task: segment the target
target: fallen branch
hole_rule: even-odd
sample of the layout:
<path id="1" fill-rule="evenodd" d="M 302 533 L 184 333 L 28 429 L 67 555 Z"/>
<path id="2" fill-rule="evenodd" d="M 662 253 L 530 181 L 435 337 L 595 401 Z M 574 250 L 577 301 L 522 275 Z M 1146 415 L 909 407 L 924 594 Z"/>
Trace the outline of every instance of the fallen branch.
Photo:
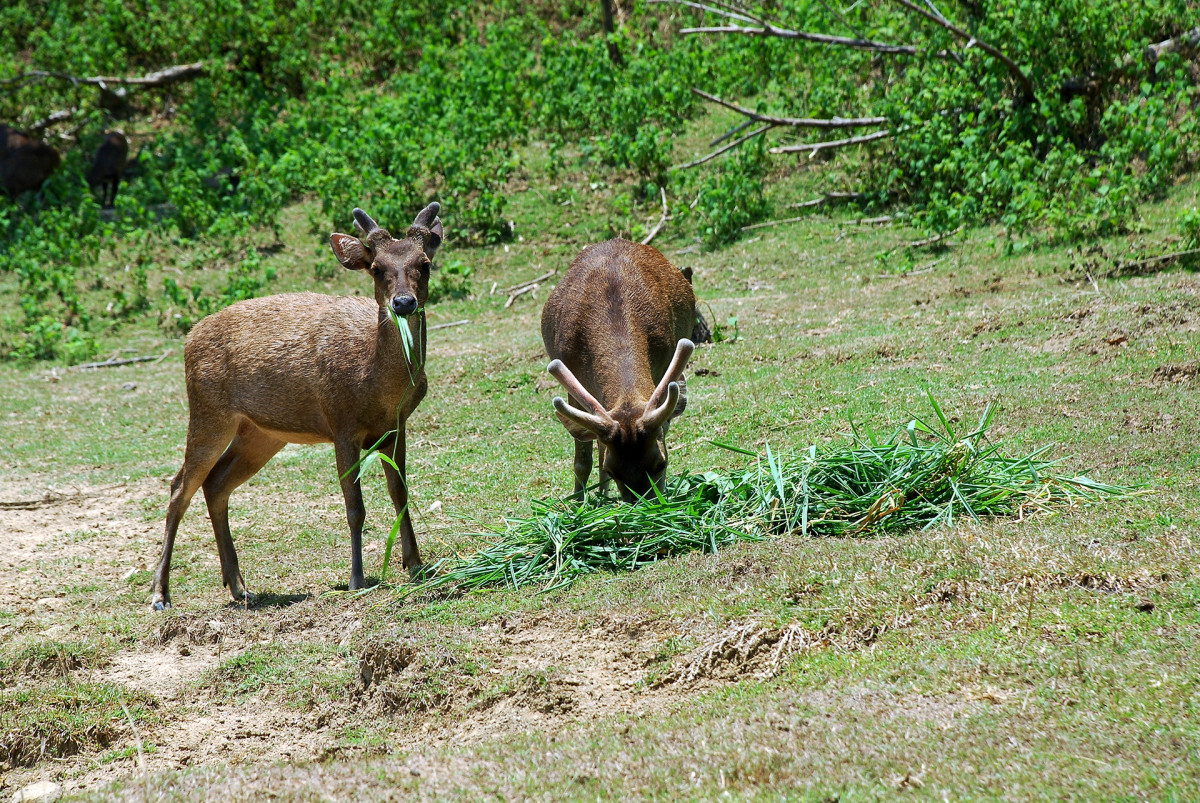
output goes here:
<path id="1" fill-rule="evenodd" d="M 937 243 L 944 239 L 951 237 L 959 233 L 965 229 L 965 223 L 952 231 L 942 233 L 926 238 L 907 243 L 905 247 L 912 248 L 918 248 Z"/>
<path id="2" fill-rule="evenodd" d="M 855 192 L 826 192 L 820 197 L 807 201 L 790 204 L 786 205 L 785 208 L 806 208 L 813 207 L 836 201 L 847 200 L 857 200 L 862 198 L 864 194 Z"/>
<path id="3" fill-rule="evenodd" d="M 10 500 L 0 501 L 0 510 L 34 510 L 52 506 L 67 502 L 98 497 L 107 491 L 122 487 L 122 483 L 98 488 L 85 492 L 77 490 L 73 493 L 68 494 L 47 490 L 41 499 L 18 500 Z"/>
<path id="4" fill-rule="evenodd" d="M 80 77 L 56 71 L 34 70 L 0 81 L 0 84 L 24 82 L 34 79 L 51 78 L 68 81 L 74 84 L 96 85 L 102 87 L 109 85 L 127 85 L 151 87 L 167 86 L 178 82 L 195 78 L 204 71 L 205 61 L 196 63 L 172 66 L 140 77 L 125 77 L 103 76 Z"/>
<path id="5" fill-rule="evenodd" d="M 104 361 L 80 364 L 72 367 L 78 370 L 105 368 L 152 361 L 156 363 L 160 362 L 173 351 L 169 348 L 160 355 L 118 359 L 109 359 Z"/>
<path id="6" fill-rule="evenodd" d="M 1003 63 L 1010 73 L 1018 82 L 1021 86 L 1026 100 L 1032 100 L 1036 96 L 1032 81 L 1013 60 L 996 47 L 980 40 L 958 27 L 941 16 L 918 6 L 908 0 L 892 0 L 902 6 L 930 20 L 949 31 L 967 43 L 968 47 L 974 45 Z"/>
<path id="7" fill-rule="evenodd" d="M 893 220 L 893 216 L 887 215 L 888 216 L 883 216 L 868 218 L 858 218 L 846 221 L 843 223 L 850 225 L 877 225 L 891 222 Z"/>
<path id="8" fill-rule="evenodd" d="M 894 45 L 861 38 L 852 38 L 787 29 L 778 26 L 762 18 L 754 16 L 747 10 L 726 5 L 727 10 L 685 0 L 648 0 L 652 3 L 683 5 L 741 22 L 756 24 L 762 27 L 751 28 L 736 25 L 688 28 L 681 29 L 680 33 L 684 35 L 712 33 L 721 34 L 732 34 L 800 40 L 845 47 L 871 52 L 917 55 L 918 51 L 916 47 L 904 45 Z"/>
<path id="9" fill-rule="evenodd" d="M 722 142 L 739 133 L 753 124 L 754 120 L 746 120 L 729 131 L 709 143 L 709 147 L 716 147 Z"/>
<path id="10" fill-rule="evenodd" d="M 728 108 L 756 121 L 778 126 L 800 127 L 824 129 L 852 128 L 886 124 L 888 121 L 887 117 L 835 118 L 787 118 L 764 115 L 744 107 L 739 106 L 696 88 L 691 88 L 693 93 L 707 100 Z"/>
<path id="11" fill-rule="evenodd" d="M 669 219 L 667 203 L 664 188 L 660 186 L 660 190 L 662 205 L 662 215 L 657 223 L 641 242 L 644 245 L 649 245 L 651 241 L 657 234 L 665 223 Z"/>
<path id="12" fill-rule="evenodd" d="M 1182 52 L 1200 47 L 1200 26 L 1185 33 L 1170 39 L 1154 44 L 1149 45 L 1145 48 L 1144 57 L 1148 67 L 1153 68 L 1164 53 L 1173 52 Z"/>
<path id="13" fill-rule="evenodd" d="M 1146 258 L 1132 262 L 1119 262 L 1113 271 L 1107 275 L 1116 276 L 1125 274 L 1129 270 L 1136 272 L 1143 268 L 1162 262 L 1174 260 L 1187 256 L 1200 254 L 1200 248 L 1169 253 Z"/>
<path id="14" fill-rule="evenodd" d="M 536 293 L 536 292 L 540 284 L 534 283 L 511 292 L 504 306 L 504 309 L 508 309 L 515 301 L 517 297 L 527 293 Z"/>
<path id="15" fill-rule="evenodd" d="M 762 126 L 748 134 L 743 136 L 720 148 L 711 152 L 705 156 L 691 162 L 671 167 L 672 171 L 687 169 L 703 164 L 749 140 L 776 126 L 773 124 L 768 124 Z M 750 120 L 747 122 L 747 126 L 755 121 Z"/>
<path id="16" fill-rule="evenodd" d="M 26 129 L 29 134 L 37 135 L 49 126 L 72 119 L 77 111 L 75 108 L 53 111 L 44 118 L 33 123 Z"/>
<path id="17" fill-rule="evenodd" d="M 557 273 L 557 269 L 553 269 L 540 276 L 533 279 L 518 283 L 502 291 L 505 294 L 512 295 L 514 292 L 530 286 L 535 285 L 549 278 Z"/>
<path id="18" fill-rule="evenodd" d="M 443 323 L 427 327 L 427 331 L 449 328 L 464 325 L 471 323 L 470 319 L 464 319 L 458 321 Z"/>
<path id="19" fill-rule="evenodd" d="M 833 149 L 871 142 L 892 136 L 892 131 L 884 130 L 842 139 L 814 143 L 779 146 L 769 149 L 769 153 L 777 154 L 809 152 L 810 158 L 822 150 Z"/>

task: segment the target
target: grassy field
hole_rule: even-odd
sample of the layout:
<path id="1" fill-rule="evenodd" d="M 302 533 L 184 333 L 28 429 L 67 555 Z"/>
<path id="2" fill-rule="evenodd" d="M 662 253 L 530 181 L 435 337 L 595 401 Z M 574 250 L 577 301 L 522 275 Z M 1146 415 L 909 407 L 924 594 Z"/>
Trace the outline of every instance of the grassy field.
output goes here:
<path id="1" fill-rule="evenodd" d="M 1194 180 L 1150 207 L 1137 234 L 1081 245 L 1010 241 L 1000 229 L 972 229 L 939 248 L 906 249 L 919 235 L 901 225 L 866 226 L 839 212 L 749 233 L 740 243 L 709 253 L 667 226 L 655 242 L 675 264 L 692 266 L 703 309 L 732 339 L 698 349 L 690 367 L 688 412 L 670 429 L 672 472 L 743 468 L 751 460 L 711 441 L 788 454 L 846 438 L 849 418 L 885 434 L 928 410 L 927 389 L 955 421 L 974 422 L 990 401 L 1001 408 L 991 436 L 1015 454 L 1052 443 L 1067 469 L 1119 484 L 1148 483 L 1154 494 L 1044 518 L 969 523 L 883 537 L 783 538 L 675 558 L 630 575 L 593 577 L 565 590 L 398 595 L 386 588 L 351 597 L 345 518 L 330 447 L 288 447 L 232 498 L 231 518 L 254 608 L 230 605 L 201 501 L 186 516 L 175 555 L 172 612 L 153 614 L 145 605 L 171 478 L 180 465 L 186 422 L 180 336 L 149 322 L 114 331 L 106 347 L 165 359 L 92 372 L 44 364 L 0 367 L 0 744 L 4 794 L 42 778 L 97 799 L 494 797 L 548 799 L 678 798 L 917 799 L 1191 799 L 1200 784 L 1200 577 L 1196 569 L 1200 514 L 1200 278 L 1178 265 L 1117 277 L 1123 254 L 1170 252 L 1177 212 L 1198 202 Z M 553 280 L 505 310 L 502 288 L 566 265 L 581 246 L 629 229 L 605 183 L 578 173 L 551 187 L 512 180 L 509 210 L 521 239 L 490 248 L 456 247 L 452 230 L 441 258 L 469 266 L 474 295 L 430 307 L 429 323 L 471 321 L 430 335 L 428 397 L 409 423 L 409 465 L 417 532 L 426 560 L 472 552 L 479 544 L 467 536 L 571 488 L 571 441 L 554 417 L 537 320 Z M 278 276 L 270 289 L 368 293 L 362 277 L 338 269 L 302 204 L 285 213 L 280 243 L 255 235 Z M 366 480 L 368 573 L 378 575 L 391 511 L 381 475 Z M 112 251 L 95 268 L 94 293 L 122 280 L 123 256 Z M 184 245 L 193 271 L 217 271 L 197 245 Z"/>

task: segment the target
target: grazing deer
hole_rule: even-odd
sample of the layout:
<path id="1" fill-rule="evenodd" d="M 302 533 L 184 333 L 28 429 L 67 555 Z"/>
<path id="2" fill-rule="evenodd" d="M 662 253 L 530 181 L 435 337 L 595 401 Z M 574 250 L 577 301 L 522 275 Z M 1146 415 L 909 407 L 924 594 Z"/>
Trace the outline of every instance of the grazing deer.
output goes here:
<path id="1" fill-rule="evenodd" d="M 106 133 L 101 144 L 96 152 L 92 165 L 86 177 L 90 187 L 100 185 L 102 208 L 110 208 L 115 202 L 120 180 L 125 169 L 128 157 L 129 145 L 128 140 L 122 132 L 113 130 Z"/>
<path id="2" fill-rule="evenodd" d="M 24 192 L 38 189 L 61 163 L 61 157 L 54 148 L 6 125 L 0 124 L 0 183 L 11 198 L 15 199 Z"/>
<path id="3" fill-rule="evenodd" d="M 690 282 L 655 248 L 618 239 L 584 248 L 546 302 L 541 319 L 542 340 L 552 361 L 547 369 L 569 393 L 569 401 L 557 396 L 552 400 L 557 416 L 575 440 L 575 493 L 585 490 L 593 462 L 593 440 L 600 443 L 600 483 L 614 480 L 623 499 L 629 503 L 664 485 L 667 465 L 666 436 L 671 419 L 683 412 L 686 405 L 686 386 L 682 372 L 695 347 L 688 338 L 696 319 L 695 297 Z"/>
<path id="4" fill-rule="evenodd" d="M 383 461 L 388 489 L 401 524 L 400 535 L 404 567 L 416 574 L 422 565 L 407 505 L 405 422 L 426 394 L 424 314 L 416 315 L 427 301 L 430 265 L 444 235 L 436 201 L 420 212 L 403 237 L 397 240 L 360 209 L 354 209 L 356 236 L 331 234 L 332 251 L 344 268 L 369 272 L 374 280 L 374 300 L 303 293 L 277 295 L 239 302 L 200 321 L 191 332 L 184 353 L 190 414 L 184 464 L 172 483 L 162 556 L 152 585 L 152 607 L 160 610 L 170 605 L 169 574 L 171 555 L 178 526 L 196 490 L 202 486 L 217 542 L 224 583 L 237 601 L 252 598 L 245 588 L 228 523 L 228 500 L 232 491 L 259 471 L 286 443 L 333 443 L 351 536 L 351 590 L 365 586 L 360 545 L 365 509 L 355 469 L 362 447 L 376 444 L 396 465 Z M 410 331 L 415 353 L 409 355 L 393 316 Z"/>

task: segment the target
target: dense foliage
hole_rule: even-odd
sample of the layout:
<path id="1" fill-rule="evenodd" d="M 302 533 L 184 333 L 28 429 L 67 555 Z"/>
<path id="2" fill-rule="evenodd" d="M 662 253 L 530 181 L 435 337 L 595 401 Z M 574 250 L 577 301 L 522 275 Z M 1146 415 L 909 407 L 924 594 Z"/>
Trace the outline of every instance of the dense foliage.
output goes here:
<path id="1" fill-rule="evenodd" d="M 899 204 L 929 230 L 942 231 L 964 222 L 999 219 L 1015 231 L 1039 228 L 1074 236 L 1117 231 L 1133 224 L 1139 201 L 1160 192 L 1197 159 L 1196 64 L 1167 53 L 1148 76 L 1139 49 L 1187 27 L 1187 0 L 1142 3 L 1033 0 L 971 4 L 952 10 L 959 24 L 1010 53 L 1037 85 L 1036 98 L 1024 98 L 998 61 L 895 5 L 857 4 L 843 17 L 818 0 L 772 4 L 772 14 L 797 28 L 920 45 L 922 56 L 885 55 L 772 38 L 678 35 L 678 28 L 706 16 L 693 9 L 635 3 L 612 40 L 623 55 L 621 67 L 610 62 L 596 2 L 479 4 L 452 8 L 434 1 L 226 0 L 213 4 L 181 0 L 147 6 L 127 0 L 19 0 L 0 9 L 0 119 L 26 126 L 55 109 L 79 108 L 75 118 L 50 131 L 76 131 L 78 143 L 39 193 L 0 201 L 0 273 L 19 277 L 21 318 L 2 322 L 0 352 L 12 357 L 82 359 L 95 351 L 95 333 L 136 316 L 155 315 L 168 326 L 186 329 L 198 316 L 268 288 L 272 272 L 251 246 L 250 232 L 278 229 L 280 211 L 298 198 L 320 199 L 314 234 L 341 225 L 353 205 L 365 205 L 381 220 L 403 219 L 432 197 L 442 201 L 459 244 L 493 242 L 512 235 L 504 190 L 517 171 L 528 174 L 521 147 L 535 141 L 548 145 L 550 157 L 536 166 L 548 181 L 563 171 L 598 170 L 626 188 L 621 203 L 656 205 L 659 186 L 696 201 L 673 206 L 673 224 L 717 246 L 771 213 L 769 182 L 787 172 L 822 168 L 821 160 L 767 155 L 763 137 L 695 170 L 671 171 L 678 136 L 703 103 L 690 90 L 697 86 L 775 113 L 812 116 L 885 115 L 895 136 L 865 151 L 843 151 L 854 167 L 852 185 L 874 203 Z M 82 178 L 100 133 L 115 122 L 99 112 L 97 87 L 25 76 L 31 68 L 77 75 L 133 75 L 201 59 L 208 65 L 201 79 L 166 89 L 132 91 L 120 123 L 132 136 L 137 161 L 111 215 L 103 214 Z M 227 269 L 225 278 L 214 283 L 147 278 L 170 266 L 152 245 L 174 237 L 204 244 L 204 258 Z M 83 291 L 88 267 L 119 248 L 127 273 L 105 299 Z M 457 293 L 467 292 L 466 272 L 450 277 Z"/>

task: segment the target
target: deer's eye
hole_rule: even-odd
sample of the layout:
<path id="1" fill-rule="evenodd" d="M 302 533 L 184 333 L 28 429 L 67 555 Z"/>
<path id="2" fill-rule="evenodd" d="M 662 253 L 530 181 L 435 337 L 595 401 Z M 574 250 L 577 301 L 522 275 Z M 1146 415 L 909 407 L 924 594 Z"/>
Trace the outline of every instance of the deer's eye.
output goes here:
<path id="1" fill-rule="evenodd" d="M 382 269 L 372 266 L 370 270 L 371 275 L 377 278 L 383 275 Z"/>
<path id="2" fill-rule="evenodd" d="M 432 266 L 431 261 L 427 260 L 421 264 L 420 269 L 423 274 L 428 274 Z"/>

